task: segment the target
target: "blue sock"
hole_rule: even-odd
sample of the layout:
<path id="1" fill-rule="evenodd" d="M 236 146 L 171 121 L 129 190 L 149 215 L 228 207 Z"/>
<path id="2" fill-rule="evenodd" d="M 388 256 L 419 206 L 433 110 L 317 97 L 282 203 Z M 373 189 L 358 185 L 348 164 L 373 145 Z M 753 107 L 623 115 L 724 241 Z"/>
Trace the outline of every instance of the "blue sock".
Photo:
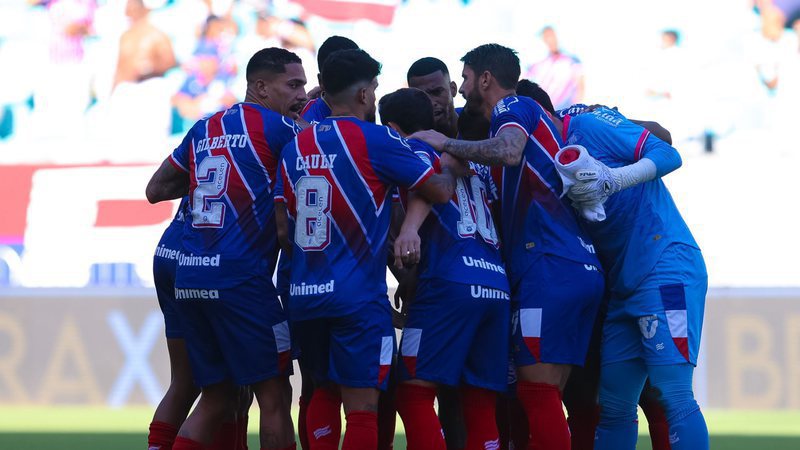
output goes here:
<path id="1" fill-rule="evenodd" d="M 600 381 L 600 422 L 597 428 L 594 450 L 634 450 L 636 446 L 638 431 L 637 404 L 647 375 L 646 368 L 641 360 L 630 360 L 602 366 Z"/>
<path id="2" fill-rule="evenodd" d="M 694 367 L 687 363 L 664 366 L 650 366 L 648 369 L 651 385 L 660 392 L 660 401 L 664 408 L 667 421 L 670 427 L 669 432 L 670 443 L 672 450 L 709 450 L 709 439 L 708 430 L 703 416 L 692 392 L 692 376 Z"/>

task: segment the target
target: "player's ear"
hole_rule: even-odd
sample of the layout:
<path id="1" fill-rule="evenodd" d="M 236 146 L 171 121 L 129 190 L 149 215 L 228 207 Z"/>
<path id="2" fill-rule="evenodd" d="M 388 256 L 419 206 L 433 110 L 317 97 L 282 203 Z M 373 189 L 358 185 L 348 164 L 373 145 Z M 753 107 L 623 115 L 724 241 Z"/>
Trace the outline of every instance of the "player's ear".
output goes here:
<path id="1" fill-rule="evenodd" d="M 457 84 L 453 81 L 450 81 L 450 87 L 451 97 L 455 98 L 458 92 Z"/>
<path id="2" fill-rule="evenodd" d="M 484 90 L 489 88 L 491 81 L 492 77 L 491 73 L 487 70 L 482 73 L 479 78 L 479 83 L 480 87 L 484 89 Z"/>
<path id="3" fill-rule="evenodd" d="M 394 130 L 399 134 L 402 136 L 404 135 L 399 126 L 395 122 L 391 121 L 390 120 L 387 124 L 387 126 L 388 126 Z"/>
<path id="4" fill-rule="evenodd" d="M 368 88 L 366 87 L 361 87 L 357 92 L 357 100 L 360 104 L 364 104 L 365 105 L 369 103 L 368 92 Z"/>
<path id="5" fill-rule="evenodd" d="M 255 82 L 256 93 L 257 93 L 260 98 L 265 98 L 269 97 L 269 90 L 265 81 L 265 80 L 259 78 Z"/>

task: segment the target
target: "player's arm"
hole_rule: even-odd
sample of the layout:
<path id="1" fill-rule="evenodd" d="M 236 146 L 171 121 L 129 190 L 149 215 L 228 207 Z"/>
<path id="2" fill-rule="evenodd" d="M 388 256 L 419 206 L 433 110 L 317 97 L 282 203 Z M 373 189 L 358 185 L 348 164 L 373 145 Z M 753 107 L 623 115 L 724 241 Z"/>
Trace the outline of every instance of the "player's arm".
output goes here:
<path id="1" fill-rule="evenodd" d="M 652 135 L 671 145 L 672 145 L 671 133 L 657 122 L 653 121 L 647 121 L 635 120 L 631 119 L 631 122 L 641 126 L 646 129 L 650 131 Z"/>
<path id="2" fill-rule="evenodd" d="M 285 203 L 276 201 L 275 204 L 275 211 L 277 234 L 279 245 L 281 246 L 281 250 L 285 252 L 287 256 L 291 256 L 292 252 L 292 247 L 289 235 L 288 213 L 287 212 Z"/>
<path id="3" fill-rule="evenodd" d="M 409 191 L 408 202 L 408 208 L 398 236 L 395 240 L 394 247 L 394 266 L 402 268 L 406 265 L 413 265 L 418 263 L 420 259 L 420 252 L 421 240 L 419 236 L 418 231 L 425 219 L 432 209 L 432 205 L 423 198 Z"/>
<path id="4" fill-rule="evenodd" d="M 146 188 L 146 197 L 151 204 L 167 200 L 177 199 L 184 196 L 188 193 L 189 183 L 189 179 L 188 172 L 182 170 L 176 167 L 169 157 L 163 161 L 161 165 L 152 176 Z"/>
<path id="5" fill-rule="evenodd" d="M 441 152 L 445 152 L 458 158 L 471 161 L 490 166 L 514 166 L 520 163 L 528 137 L 524 131 L 516 127 L 505 127 L 495 137 L 478 141 L 467 141 L 448 138 L 442 134 L 432 130 L 419 131 L 408 138 L 416 138 L 426 142 Z"/>

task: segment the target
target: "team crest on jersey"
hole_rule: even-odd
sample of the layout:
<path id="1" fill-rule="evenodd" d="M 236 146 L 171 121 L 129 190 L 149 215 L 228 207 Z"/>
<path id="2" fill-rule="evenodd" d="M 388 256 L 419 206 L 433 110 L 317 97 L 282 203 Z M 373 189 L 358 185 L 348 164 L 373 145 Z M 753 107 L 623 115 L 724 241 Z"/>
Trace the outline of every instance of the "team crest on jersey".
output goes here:
<path id="1" fill-rule="evenodd" d="M 640 317 L 638 321 L 641 332 L 645 339 L 649 339 L 653 338 L 656 334 L 658 325 L 658 317 L 655 315 L 650 315 L 648 316 Z"/>
<path id="2" fill-rule="evenodd" d="M 501 99 L 495 106 L 493 110 L 493 115 L 496 116 L 508 111 L 511 105 L 515 103 L 519 102 L 518 97 L 506 97 L 508 98 Z M 506 99 L 508 101 L 506 104 Z"/>

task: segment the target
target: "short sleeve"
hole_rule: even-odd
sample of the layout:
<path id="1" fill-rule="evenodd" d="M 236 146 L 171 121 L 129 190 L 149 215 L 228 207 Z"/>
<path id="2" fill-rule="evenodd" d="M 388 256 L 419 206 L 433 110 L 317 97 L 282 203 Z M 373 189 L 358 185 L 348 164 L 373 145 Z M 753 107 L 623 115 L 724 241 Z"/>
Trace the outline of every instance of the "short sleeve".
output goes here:
<path id="1" fill-rule="evenodd" d="M 409 143 L 395 132 L 387 127 L 380 127 L 384 130 L 376 132 L 385 134 L 377 134 L 374 141 L 369 143 L 372 149 L 370 155 L 371 163 L 378 177 L 390 184 L 394 184 L 412 191 L 422 184 L 435 173 L 430 163 L 425 161 L 413 151 Z"/>
<path id="2" fill-rule="evenodd" d="M 168 158 L 169 162 L 177 169 L 184 172 L 189 172 L 189 157 L 194 148 L 194 143 L 192 138 L 194 127 L 187 134 L 177 148 L 175 148 Z"/>
<path id="3" fill-rule="evenodd" d="M 641 159 L 644 148 L 650 134 L 648 130 L 628 120 L 621 114 L 614 110 L 606 108 L 600 108 L 593 111 L 573 116 L 569 122 L 567 134 L 571 136 L 575 133 L 581 134 L 590 133 L 601 138 L 606 143 L 605 147 L 613 160 L 626 163 L 633 163 Z M 569 142 L 574 141 L 570 138 Z"/>
<path id="4" fill-rule="evenodd" d="M 270 120 L 266 121 L 266 127 L 264 131 L 268 141 L 269 148 L 276 152 L 275 157 L 280 161 L 280 151 L 293 141 L 300 130 L 299 126 L 290 118 L 275 113 L 270 115 Z"/>

